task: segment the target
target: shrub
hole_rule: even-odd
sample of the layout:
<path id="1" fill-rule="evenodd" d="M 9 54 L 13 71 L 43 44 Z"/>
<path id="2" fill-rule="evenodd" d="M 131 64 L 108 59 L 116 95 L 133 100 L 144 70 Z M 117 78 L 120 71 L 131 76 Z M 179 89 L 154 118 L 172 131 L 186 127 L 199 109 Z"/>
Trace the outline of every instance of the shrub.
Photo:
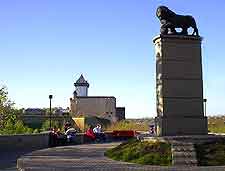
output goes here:
<path id="1" fill-rule="evenodd" d="M 0 134 L 4 135 L 9 134 L 29 134 L 33 133 L 33 129 L 26 126 L 24 126 L 23 122 L 20 120 L 16 121 L 16 123 L 14 123 L 11 121 L 9 119 L 5 125 L 5 127 L 0 130 Z"/>
<path id="2" fill-rule="evenodd" d="M 208 117 L 208 128 L 210 132 L 217 133 L 225 133 L 225 117 L 223 116 L 220 116 L 216 117 Z"/>
<path id="3" fill-rule="evenodd" d="M 150 128 L 148 128 L 148 125 L 149 127 L 148 122 L 138 123 L 134 121 L 122 120 L 124 121 L 120 121 L 114 124 L 109 126 L 107 129 L 108 131 L 117 130 L 133 130 L 142 131 L 146 131 Z"/>
<path id="4" fill-rule="evenodd" d="M 141 142 L 136 140 L 133 140 L 123 143 L 116 147 L 107 151 L 105 155 L 115 160 L 123 161 L 141 164 L 158 165 L 163 165 L 167 166 L 172 164 L 172 157 L 170 144 L 163 142 L 158 142 L 160 141 L 154 142 L 146 142 L 148 141 Z"/>
<path id="5" fill-rule="evenodd" d="M 40 133 L 40 130 L 38 129 L 34 129 L 33 133 Z"/>
<path id="6" fill-rule="evenodd" d="M 45 120 L 47 121 L 43 122 L 42 127 L 41 125 L 41 130 L 44 131 L 45 131 L 49 130 L 50 126 L 50 121 L 49 120 Z M 55 128 L 60 128 L 63 126 L 61 125 L 60 124 L 58 121 L 53 121 L 55 120 L 51 121 L 51 125 L 52 128 L 57 127 Z"/>

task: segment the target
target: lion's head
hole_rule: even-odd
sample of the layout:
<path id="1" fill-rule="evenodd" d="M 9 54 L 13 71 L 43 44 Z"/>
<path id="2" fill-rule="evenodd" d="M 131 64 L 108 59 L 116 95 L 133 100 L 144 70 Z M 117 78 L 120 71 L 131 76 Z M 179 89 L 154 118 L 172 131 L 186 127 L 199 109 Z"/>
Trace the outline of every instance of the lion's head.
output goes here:
<path id="1" fill-rule="evenodd" d="M 160 20 L 165 19 L 167 19 L 171 17 L 174 17 L 176 14 L 169 9 L 168 7 L 164 6 L 159 6 L 156 11 L 156 15 Z"/>

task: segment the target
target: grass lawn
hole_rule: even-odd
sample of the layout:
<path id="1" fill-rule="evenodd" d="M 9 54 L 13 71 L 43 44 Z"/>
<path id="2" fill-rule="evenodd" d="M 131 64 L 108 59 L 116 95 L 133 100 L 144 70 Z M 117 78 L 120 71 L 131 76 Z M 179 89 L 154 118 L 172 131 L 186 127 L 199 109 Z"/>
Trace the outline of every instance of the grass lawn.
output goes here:
<path id="1" fill-rule="evenodd" d="M 151 142 L 145 141 L 143 142 L 135 140 L 130 140 L 130 141 L 123 143 L 116 147 L 107 151 L 105 155 L 115 160 L 123 161 L 128 162 L 141 164 L 150 165 L 155 165 L 168 166 L 172 165 L 172 159 L 171 148 L 170 144 L 163 142 L 155 141 L 157 142 Z"/>
<path id="2" fill-rule="evenodd" d="M 217 142 L 207 143 L 195 145 L 197 156 L 198 164 L 201 166 L 216 166 L 225 165 L 225 142 L 223 141 L 219 141 Z"/>

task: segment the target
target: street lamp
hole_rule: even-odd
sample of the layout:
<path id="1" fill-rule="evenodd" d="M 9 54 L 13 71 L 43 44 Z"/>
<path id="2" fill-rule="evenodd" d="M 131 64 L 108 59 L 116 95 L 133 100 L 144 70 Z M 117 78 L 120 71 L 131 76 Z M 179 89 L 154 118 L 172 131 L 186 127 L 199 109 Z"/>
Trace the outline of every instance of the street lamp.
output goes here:
<path id="1" fill-rule="evenodd" d="M 52 113 L 51 108 L 51 100 L 53 97 L 53 95 L 49 95 L 50 105 L 50 130 L 51 128 L 51 117 Z"/>
<path id="2" fill-rule="evenodd" d="M 203 99 L 204 105 L 204 114 L 206 117 L 206 105 L 207 99 Z"/>

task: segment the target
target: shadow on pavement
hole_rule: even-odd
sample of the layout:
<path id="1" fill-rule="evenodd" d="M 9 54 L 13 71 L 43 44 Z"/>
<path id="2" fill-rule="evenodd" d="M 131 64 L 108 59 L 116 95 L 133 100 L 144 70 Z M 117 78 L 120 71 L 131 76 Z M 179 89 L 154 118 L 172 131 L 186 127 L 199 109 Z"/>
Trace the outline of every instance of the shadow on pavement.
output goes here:
<path id="1" fill-rule="evenodd" d="M 33 149 L 23 149 L 25 150 L 20 149 L 22 150 L 8 151 L 9 150 L 5 151 L 1 150 L 0 153 L 0 171 L 7 170 L 11 171 L 12 170 L 16 170 L 17 158 L 18 158 L 23 155 L 27 153 L 29 153 L 35 150 Z"/>

